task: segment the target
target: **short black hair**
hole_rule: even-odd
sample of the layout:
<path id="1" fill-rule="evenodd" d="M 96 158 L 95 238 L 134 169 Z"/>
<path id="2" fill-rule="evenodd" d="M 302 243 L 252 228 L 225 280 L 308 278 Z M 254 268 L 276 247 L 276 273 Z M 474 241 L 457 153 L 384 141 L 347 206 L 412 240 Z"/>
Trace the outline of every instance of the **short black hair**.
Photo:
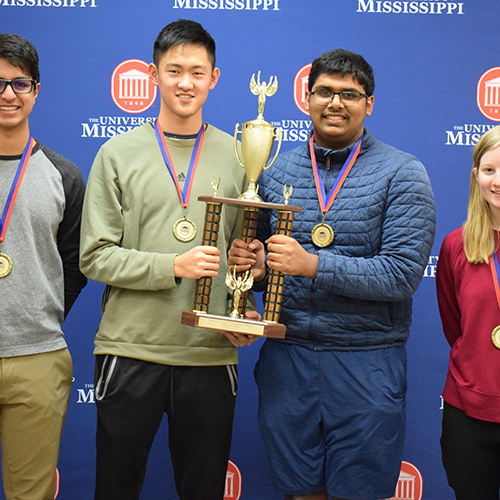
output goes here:
<path id="1" fill-rule="evenodd" d="M 12 65 L 20 68 L 24 71 L 34 80 L 38 83 L 40 81 L 39 62 L 38 54 L 34 46 L 26 39 L 17 35 L 5 33 L 0 34 L 0 58 L 4 59 Z"/>
<path id="2" fill-rule="evenodd" d="M 309 91 L 311 91 L 315 82 L 320 75 L 325 73 L 330 75 L 339 74 L 343 76 L 351 73 L 364 89 L 366 94 L 370 96 L 373 95 L 375 85 L 373 71 L 371 67 L 361 55 L 341 49 L 336 49 L 325 53 L 314 60 L 309 74 L 308 87 Z"/>
<path id="3" fill-rule="evenodd" d="M 194 44 L 202 46 L 206 49 L 208 57 L 212 65 L 212 69 L 215 68 L 216 50 L 215 42 L 211 35 L 198 23 L 190 20 L 180 19 L 169 24 L 162 29 L 154 43 L 153 60 L 157 67 L 161 56 L 173 46 L 189 44 Z"/>

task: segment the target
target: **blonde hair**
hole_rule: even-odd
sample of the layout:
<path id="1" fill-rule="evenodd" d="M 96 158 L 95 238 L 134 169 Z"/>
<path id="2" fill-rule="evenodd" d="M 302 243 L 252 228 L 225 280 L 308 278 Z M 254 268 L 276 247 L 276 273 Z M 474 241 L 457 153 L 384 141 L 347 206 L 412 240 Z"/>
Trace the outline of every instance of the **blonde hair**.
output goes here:
<path id="1" fill-rule="evenodd" d="M 467 219 L 463 227 L 463 234 L 464 248 L 468 261 L 473 264 L 488 263 L 490 256 L 496 251 L 492 227 L 492 219 L 489 205 L 482 195 L 476 177 L 483 155 L 490 150 L 500 146 L 500 126 L 496 126 L 485 133 L 480 139 L 474 148 L 473 157 L 473 165 L 470 180 L 470 192 Z"/>

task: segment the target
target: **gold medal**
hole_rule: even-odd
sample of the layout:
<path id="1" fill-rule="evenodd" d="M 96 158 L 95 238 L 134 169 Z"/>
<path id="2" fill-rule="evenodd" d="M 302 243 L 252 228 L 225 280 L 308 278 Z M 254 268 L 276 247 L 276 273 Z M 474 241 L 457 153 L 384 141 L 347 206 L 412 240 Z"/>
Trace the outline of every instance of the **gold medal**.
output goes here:
<path id="1" fill-rule="evenodd" d="M 309 147 L 318 198 L 321 210 L 323 213 L 323 220 L 312 229 L 311 234 L 313 243 L 318 247 L 323 248 L 329 246 L 332 242 L 334 238 L 334 233 L 332 228 L 328 225 L 324 223 L 326 215 L 353 166 L 360 151 L 363 135 L 356 141 L 349 155 L 339 173 L 327 197 L 325 188 L 317 162 L 314 147 L 314 134 L 312 134 L 309 143 Z"/>
<path id="2" fill-rule="evenodd" d="M 195 223 L 189 219 L 185 217 L 176 221 L 173 227 L 173 233 L 176 239 L 183 242 L 188 242 L 194 239 L 197 233 L 197 229 Z"/>
<path id="3" fill-rule="evenodd" d="M 205 124 L 202 123 L 196 138 L 190 162 L 185 185 L 183 190 L 181 190 L 176 172 L 169 152 L 168 147 L 159 119 L 155 119 L 155 132 L 158 142 L 165 164 L 171 175 L 178 193 L 180 201 L 184 209 L 184 217 L 176 221 L 173 227 L 173 233 L 176 239 L 182 242 L 188 242 L 194 239 L 197 233 L 197 229 L 195 223 L 186 217 L 189 200 L 200 153 L 204 138 L 204 134 Z"/>
<path id="4" fill-rule="evenodd" d="M 498 326 L 494 328 L 491 335 L 491 339 L 494 346 L 498 349 L 500 349 L 500 326 Z"/>
<path id="5" fill-rule="evenodd" d="M 7 276 L 11 273 L 12 267 L 12 261 L 7 255 L 0 253 L 0 278 L 6 277 Z"/>
<path id="6" fill-rule="evenodd" d="M 328 225 L 324 223 L 320 223 L 315 226 L 311 231 L 311 235 L 313 243 L 318 247 L 323 248 L 329 246 L 332 242 L 334 238 L 334 233 L 332 228 Z"/>

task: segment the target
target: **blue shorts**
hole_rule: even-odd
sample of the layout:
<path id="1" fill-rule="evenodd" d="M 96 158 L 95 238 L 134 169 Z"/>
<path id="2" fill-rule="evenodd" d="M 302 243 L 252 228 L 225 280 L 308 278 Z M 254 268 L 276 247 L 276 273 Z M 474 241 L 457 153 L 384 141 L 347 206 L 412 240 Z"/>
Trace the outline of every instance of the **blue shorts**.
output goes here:
<path id="1" fill-rule="evenodd" d="M 330 496 L 353 499 L 369 499 L 391 498 L 394 494 L 399 475 L 404 444 L 406 417 L 406 351 L 404 347 L 364 351 L 313 351 L 305 348 L 267 340 L 261 350 L 255 373 L 259 391 L 259 423 L 270 464 L 273 483 L 276 490 L 288 495 L 306 495 L 326 490 Z"/>

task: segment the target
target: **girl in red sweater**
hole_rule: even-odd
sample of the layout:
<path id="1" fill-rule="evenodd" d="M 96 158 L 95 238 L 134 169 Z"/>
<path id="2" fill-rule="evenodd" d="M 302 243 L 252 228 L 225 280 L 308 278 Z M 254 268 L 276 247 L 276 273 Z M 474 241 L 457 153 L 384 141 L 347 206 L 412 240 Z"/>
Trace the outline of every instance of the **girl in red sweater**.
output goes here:
<path id="1" fill-rule="evenodd" d="M 442 458 L 450 486 L 454 489 L 457 500 L 499 500 L 500 473 L 500 274 L 498 246 L 500 234 L 500 126 L 491 129 L 481 137 L 474 150 L 471 177 L 468 216 L 464 226 L 452 232 L 444 239 L 439 256 L 436 278 L 438 302 L 444 333 L 451 347 L 449 366 L 443 396 L 444 400 L 443 425 L 441 441 Z"/>

